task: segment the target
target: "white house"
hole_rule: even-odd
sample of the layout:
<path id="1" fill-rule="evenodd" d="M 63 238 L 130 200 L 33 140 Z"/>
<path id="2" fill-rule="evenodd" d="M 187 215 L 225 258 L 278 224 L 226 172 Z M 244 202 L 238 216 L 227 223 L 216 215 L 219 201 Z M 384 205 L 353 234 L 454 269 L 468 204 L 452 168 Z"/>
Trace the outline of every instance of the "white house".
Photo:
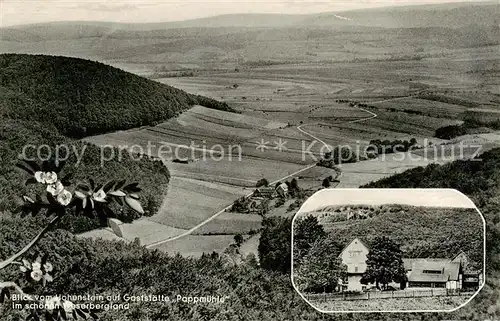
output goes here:
<path id="1" fill-rule="evenodd" d="M 403 258 L 404 267 L 407 272 L 408 282 L 407 287 L 444 288 L 452 290 L 462 289 L 464 285 L 464 262 L 467 262 L 467 256 L 462 252 L 453 259 L 431 258 Z M 357 237 L 344 248 L 339 256 L 344 264 L 347 266 L 347 276 L 346 280 L 342 280 L 342 290 L 347 291 L 363 291 L 367 287 L 360 282 L 363 274 L 367 268 L 366 262 L 369 251 L 369 247 Z M 480 273 L 472 274 L 469 278 L 472 287 L 480 286 L 480 280 L 478 283 Z"/>
<path id="2" fill-rule="evenodd" d="M 361 284 L 361 278 L 363 274 L 367 268 L 366 262 L 369 251 L 368 246 L 359 239 L 356 238 L 344 248 L 339 257 L 340 257 L 342 261 L 347 267 L 347 278 L 343 282 L 343 290 L 352 291 L 360 291 L 364 290 L 367 286 Z"/>

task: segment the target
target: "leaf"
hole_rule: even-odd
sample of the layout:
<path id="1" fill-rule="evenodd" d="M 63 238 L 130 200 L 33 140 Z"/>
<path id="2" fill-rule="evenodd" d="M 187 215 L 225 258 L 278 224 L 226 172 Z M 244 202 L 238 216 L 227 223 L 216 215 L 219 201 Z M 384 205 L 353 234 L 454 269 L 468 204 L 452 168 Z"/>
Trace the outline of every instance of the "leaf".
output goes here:
<path id="1" fill-rule="evenodd" d="M 87 208 L 87 198 L 83 198 L 82 201 L 82 208 L 85 209 Z"/>
<path id="2" fill-rule="evenodd" d="M 141 191 L 142 190 L 138 187 L 138 183 L 133 183 L 124 187 L 123 190 L 128 192 L 131 193 L 136 193 Z"/>
<path id="3" fill-rule="evenodd" d="M 80 309 L 75 309 L 76 313 L 82 318 L 85 320 L 87 319 L 87 315 Z"/>
<path id="4" fill-rule="evenodd" d="M 32 175 L 36 174 L 35 173 L 35 171 L 29 167 L 24 164 L 20 163 L 17 163 L 16 166 L 17 167 L 23 170 Z"/>
<path id="5" fill-rule="evenodd" d="M 23 196 L 24 201 L 29 203 L 34 204 L 35 202 L 34 200 L 27 196 Z"/>
<path id="6" fill-rule="evenodd" d="M 99 318 L 95 312 L 91 311 L 90 312 L 90 316 L 95 320 L 99 320 Z"/>
<path id="7" fill-rule="evenodd" d="M 75 196 L 80 199 L 82 200 L 87 198 L 87 195 L 80 191 L 76 190 L 75 192 Z"/>
<path id="8" fill-rule="evenodd" d="M 109 181 L 111 182 L 106 183 L 103 188 L 102 188 L 105 193 L 109 193 L 107 192 L 110 191 L 115 184 L 117 182 L 113 181 Z"/>
<path id="9" fill-rule="evenodd" d="M 54 321 L 58 319 L 56 318 L 55 318 L 53 314 L 48 311 L 46 311 L 45 314 L 45 320 L 48 321 Z M 54 313 L 55 315 L 55 310 Z"/>
<path id="10" fill-rule="evenodd" d="M 30 177 L 32 178 L 27 179 L 25 183 L 25 187 L 26 186 L 33 184 L 36 184 L 37 182 L 37 181 L 34 177 Z"/>
<path id="11" fill-rule="evenodd" d="M 81 183 L 77 185 L 76 188 L 81 190 L 85 192 L 89 192 L 91 191 L 91 187 L 86 184 L 83 184 Z"/>
<path id="12" fill-rule="evenodd" d="M 53 195 L 47 192 L 46 194 L 47 200 L 48 200 L 50 204 L 55 205 L 57 205 L 58 207 L 59 204 L 55 198 L 54 199 Z"/>
<path id="13" fill-rule="evenodd" d="M 38 163 L 36 161 L 23 159 L 22 162 L 28 166 L 28 168 L 29 168 L 34 172 L 40 171 L 40 167 Z"/>
<path id="14" fill-rule="evenodd" d="M 114 196 L 117 197 L 125 197 L 126 195 L 123 191 L 119 190 L 115 191 L 113 191 L 108 193 L 108 195 Z"/>
<path id="15" fill-rule="evenodd" d="M 74 175 L 74 173 L 70 173 L 66 174 L 61 180 L 61 184 L 62 182 L 63 186 L 70 186 L 71 184 L 71 180 L 73 179 Z"/>
<path id="16" fill-rule="evenodd" d="M 61 305 L 59 308 L 59 312 L 63 320 L 67 320 L 67 316 L 65 311 L 63 307 Z"/>
<path id="17" fill-rule="evenodd" d="M 7 288 L 3 288 L 0 292 L 0 304 L 5 302 L 5 298 L 10 299 L 10 290 Z"/>
<path id="18" fill-rule="evenodd" d="M 116 198 L 112 198 L 121 206 L 125 206 L 124 199 L 123 197 L 120 197 Z"/>
<path id="19" fill-rule="evenodd" d="M 76 203 L 76 205 L 74 215 L 77 216 L 81 214 L 79 213 L 81 213 L 83 209 L 82 204 L 82 202 L 80 202 Z"/>
<path id="20" fill-rule="evenodd" d="M 125 185 L 126 181 L 127 180 L 120 180 L 122 181 L 118 181 L 114 187 L 115 190 L 119 190 L 120 189 Z"/>
<path id="21" fill-rule="evenodd" d="M 127 196 L 126 198 L 125 196 L 125 203 L 132 209 L 142 215 L 143 213 L 144 215 L 144 211 L 140 203 L 135 199 Z"/>

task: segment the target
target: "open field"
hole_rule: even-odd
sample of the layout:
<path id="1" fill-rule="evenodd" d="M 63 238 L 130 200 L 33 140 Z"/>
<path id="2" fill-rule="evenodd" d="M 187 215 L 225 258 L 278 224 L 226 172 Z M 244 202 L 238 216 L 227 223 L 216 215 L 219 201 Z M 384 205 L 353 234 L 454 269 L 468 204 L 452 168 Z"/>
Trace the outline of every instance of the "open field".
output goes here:
<path id="1" fill-rule="evenodd" d="M 221 253 L 230 245 L 235 242 L 233 235 L 189 235 L 182 238 L 166 243 L 152 247 L 151 249 L 157 249 L 173 255 L 180 253 L 184 256 L 197 257 L 201 256 L 204 253 L 210 253 L 214 252 Z"/>
<path id="2" fill-rule="evenodd" d="M 180 228 L 188 229 L 198 224 L 226 206 L 226 205 L 236 199 L 246 194 L 240 189 L 231 186 L 184 178 L 174 177 L 171 180 L 167 196 L 159 213 L 152 217 L 151 220 L 164 225 Z"/>
<path id="3" fill-rule="evenodd" d="M 412 97 L 391 101 L 368 103 L 380 109 L 385 110 L 394 109 L 398 111 L 411 111 L 423 114 L 423 115 L 445 119 L 460 119 L 460 114 L 466 111 L 467 107 L 455 104 L 451 104 L 442 102 L 425 99 L 420 99 Z"/>
<path id="4" fill-rule="evenodd" d="M 338 188 L 357 187 L 408 169 L 433 163 L 445 163 L 463 156 L 450 152 L 457 146 L 432 137 L 437 128 L 461 123 L 463 114 L 468 110 L 486 119 L 497 110 L 500 102 L 496 93 L 497 74 L 495 69 L 499 59 L 498 44 L 465 48 L 449 45 L 445 30 L 430 37 L 427 30 L 401 30 L 397 32 L 365 29 L 332 33 L 319 29 L 312 29 L 307 33 L 287 29 L 267 30 L 232 30 L 236 33 L 229 36 L 226 29 L 206 31 L 212 35 L 212 43 L 182 40 L 188 34 L 197 39 L 196 30 L 183 30 L 179 42 L 174 41 L 177 29 L 167 42 L 179 50 L 167 49 L 165 43 L 155 48 L 155 39 L 150 39 L 130 49 L 118 39 L 113 39 L 116 50 L 109 52 L 103 47 L 93 54 L 104 56 L 109 63 L 192 93 L 205 95 L 226 102 L 240 113 L 228 113 L 196 106 L 171 120 L 154 126 L 92 137 L 87 140 L 98 144 L 130 147 L 154 145 L 145 152 L 163 159 L 173 178 L 162 210 L 149 220 L 158 224 L 183 231 L 191 229 L 228 206 L 237 198 L 250 193 L 258 180 L 263 178 L 274 181 L 295 173 L 301 188 L 317 189 L 332 171 L 325 168 L 313 167 L 303 172 L 298 171 L 314 164 L 324 149 L 322 141 L 331 146 L 346 145 L 362 150 L 372 140 L 409 140 L 414 137 L 421 145 L 447 144 L 437 156 L 422 149 L 407 153 L 388 154 L 378 159 L 341 165 L 342 174 Z M 217 251 L 232 243 L 232 234 L 249 232 L 259 229 L 261 217 L 223 212 L 196 230 L 191 235 L 168 241 L 172 234 L 167 233 L 150 243 L 167 240 L 157 248 L 171 252 L 179 251 L 183 254 Z M 269 216 L 291 216 L 294 212 L 286 212 L 291 201 L 270 210 Z M 337 100 L 357 101 L 374 107 L 364 110 Z M 493 138 L 482 141 L 485 148 L 497 145 Z M 188 158 L 189 162 L 172 162 L 176 158 Z M 256 246 L 254 242 L 246 247 L 255 253 Z M 469 148 L 463 157 L 469 157 L 474 151 Z M 183 72 L 191 72 L 191 77 L 178 76 Z"/>
<path id="5" fill-rule="evenodd" d="M 403 311 L 422 310 L 426 311 L 437 310 L 452 310 L 460 306 L 469 300 L 470 296 L 451 296 L 449 297 L 433 297 L 411 298 L 402 299 L 398 298 L 361 300 L 345 301 L 331 301 L 325 302 L 317 301 L 311 302 L 314 306 L 323 311 Z"/>
<path id="6" fill-rule="evenodd" d="M 192 235 L 219 234 L 247 234 L 252 231 L 258 231 L 261 227 L 262 217 L 258 215 L 252 214 L 243 214 L 228 212 L 226 212 L 203 226 L 195 231 Z"/>

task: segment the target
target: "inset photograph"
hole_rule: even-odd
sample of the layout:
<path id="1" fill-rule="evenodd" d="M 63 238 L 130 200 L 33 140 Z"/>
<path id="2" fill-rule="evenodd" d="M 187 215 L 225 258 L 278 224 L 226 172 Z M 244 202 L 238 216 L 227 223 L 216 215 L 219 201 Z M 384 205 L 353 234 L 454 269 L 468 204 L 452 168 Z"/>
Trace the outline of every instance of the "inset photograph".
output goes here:
<path id="1" fill-rule="evenodd" d="M 457 190 L 443 189 L 324 189 L 309 198 L 294 217 L 292 225 L 292 282 L 297 292 L 313 307 L 322 312 L 435 312 L 452 311 L 464 306 L 479 292 L 485 281 L 485 222 L 482 215 L 471 200 Z"/>

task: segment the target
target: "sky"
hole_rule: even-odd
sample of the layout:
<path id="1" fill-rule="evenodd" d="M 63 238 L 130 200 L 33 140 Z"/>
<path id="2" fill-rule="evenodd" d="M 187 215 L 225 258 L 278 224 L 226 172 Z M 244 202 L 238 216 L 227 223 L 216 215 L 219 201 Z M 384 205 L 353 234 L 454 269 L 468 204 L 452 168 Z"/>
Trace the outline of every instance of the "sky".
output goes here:
<path id="1" fill-rule="evenodd" d="M 455 190 L 447 189 L 372 189 L 368 190 L 364 189 L 325 189 L 315 194 L 306 201 L 299 210 L 298 213 L 304 213 L 316 210 L 331 205 L 370 205 L 399 204 L 430 207 L 450 207 L 471 208 L 475 207 L 474 203 L 465 195 Z"/>
<path id="2" fill-rule="evenodd" d="M 339 12 L 348 10 L 399 5 L 404 5 L 463 2 L 454 0 L 335 0 L 325 1 L 305 0 L 271 1 L 261 0 L 256 1 L 230 0 L 205 1 L 189 0 L 97 0 L 0 0 L 0 26 L 5 26 L 54 21 L 103 21 L 137 23 L 178 21 L 225 14 L 246 13 L 273 13 L 296 14 L 307 14 L 323 12 Z M 483 2 L 483 0 L 464 0 L 468 2 Z"/>

